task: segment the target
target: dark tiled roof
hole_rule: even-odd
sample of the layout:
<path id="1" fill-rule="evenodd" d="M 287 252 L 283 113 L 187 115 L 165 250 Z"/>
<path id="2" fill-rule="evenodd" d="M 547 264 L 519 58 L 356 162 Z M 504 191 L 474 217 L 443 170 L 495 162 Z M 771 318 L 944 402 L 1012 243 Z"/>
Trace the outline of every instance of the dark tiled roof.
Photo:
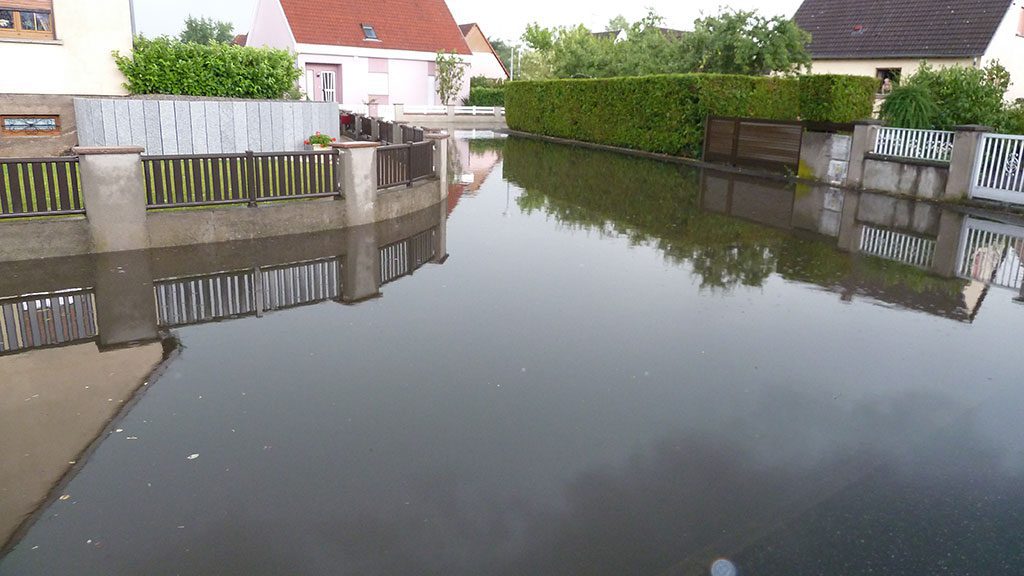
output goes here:
<path id="1" fill-rule="evenodd" d="M 813 35 L 809 50 L 814 59 L 883 58 L 975 57 L 983 55 L 1013 0 L 1007 0 L 805 0 L 794 18 L 798 25 Z"/>
<path id="2" fill-rule="evenodd" d="M 433 52 L 450 51 L 466 55 L 471 53 L 444 0 L 280 0 L 297 43 Z M 373 26 L 379 40 L 365 41 L 362 24 Z"/>

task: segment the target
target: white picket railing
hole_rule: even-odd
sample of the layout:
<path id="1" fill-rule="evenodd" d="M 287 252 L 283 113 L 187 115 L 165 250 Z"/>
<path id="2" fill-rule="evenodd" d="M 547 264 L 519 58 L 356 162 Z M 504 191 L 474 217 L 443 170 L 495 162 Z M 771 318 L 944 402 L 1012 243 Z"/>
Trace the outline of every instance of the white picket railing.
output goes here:
<path id="1" fill-rule="evenodd" d="M 482 115 L 493 116 L 497 113 L 503 113 L 503 108 L 476 106 L 456 106 L 454 109 L 454 115 Z"/>
<path id="2" fill-rule="evenodd" d="M 863 253 L 921 268 L 929 268 L 933 265 L 936 241 L 904 233 L 864 225 L 860 242 L 860 251 Z"/>
<path id="3" fill-rule="evenodd" d="M 426 106 L 408 105 L 404 107 L 404 114 L 426 115 L 447 115 L 448 111 L 446 106 Z"/>
<path id="4" fill-rule="evenodd" d="M 981 139 L 975 164 L 971 193 L 972 197 L 1019 204 L 1024 204 L 1024 136 L 992 134 L 984 134 Z"/>
<path id="5" fill-rule="evenodd" d="M 955 133 L 947 131 L 907 129 L 902 128 L 882 127 L 879 131 L 875 144 L 874 153 L 879 155 L 902 158 L 941 162 L 949 162 L 951 159 Z"/>

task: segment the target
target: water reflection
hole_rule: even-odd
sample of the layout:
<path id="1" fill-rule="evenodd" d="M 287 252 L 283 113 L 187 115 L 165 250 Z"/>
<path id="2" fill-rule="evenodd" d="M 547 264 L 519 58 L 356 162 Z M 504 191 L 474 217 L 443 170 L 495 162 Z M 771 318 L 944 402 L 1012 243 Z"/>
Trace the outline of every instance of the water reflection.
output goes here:
<path id="1" fill-rule="evenodd" d="M 634 243 L 654 243 L 672 261 L 689 264 L 706 289 L 727 291 L 738 286 L 761 286 L 775 273 L 786 279 L 810 283 L 839 294 L 845 302 L 862 297 L 884 304 L 918 310 L 969 323 L 977 314 L 991 285 L 1021 290 L 1024 225 L 995 214 L 973 216 L 937 205 L 872 193 L 803 185 L 707 170 L 700 172 L 665 164 L 515 139 L 508 142 L 505 152 L 505 175 L 525 189 L 518 202 L 525 211 L 544 211 L 565 224 L 629 236 Z M 556 166 L 575 165 L 579 170 L 558 172 Z"/>
<path id="2" fill-rule="evenodd" d="M 397 236 L 321 247 L 269 245 L 238 260 L 230 253 L 208 253 L 208 267 L 156 258 L 140 280 L 156 323 L 230 316 L 239 319 L 176 328 L 185 348 L 65 490 L 72 498 L 50 504 L 44 516 L 0 564 L 0 575 L 47 574 L 659 574 L 704 575 L 733 566 L 740 575 L 981 573 L 1010 576 L 1023 573 L 1024 452 L 1019 361 L 999 352 L 1018 327 L 1021 309 L 994 283 L 983 305 L 967 296 L 1016 264 L 1011 242 L 985 237 L 963 250 L 964 222 L 979 218 L 859 195 L 719 177 L 647 161 L 519 141 L 491 142 L 502 158 L 475 192 L 465 195 L 439 238 L 394 244 L 432 229 L 432 222 Z M 384 288 L 387 298 L 344 309 L 331 302 L 375 295 L 385 279 L 407 272 L 449 238 L 457 260 Z M 157 312 L 155 289 L 167 280 L 169 307 L 181 290 L 196 296 L 169 312 Z M 327 298 L 326 302 L 257 317 L 258 310 Z M 107 313 L 97 279 L 96 310 Z M 24 289 L 47 292 L 41 280 Z"/>
<path id="3" fill-rule="evenodd" d="M 17 262 L 0 265 L 0 290 L 8 294 L 21 294 L 0 299 L 0 354 L 93 341 L 105 347 L 153 341 L 163 329 L 250 316 L 328 301 L 357 302 L 379 295 L 379 288 L 412 274 L 428 262 L 444 262 L 445 216 L 434 208 L 388 223 L 326 233 L 254 241 L 60 259 L 38 262 Z M 47 288 L 46 292 L 32 292 L 37 287 Z"/>

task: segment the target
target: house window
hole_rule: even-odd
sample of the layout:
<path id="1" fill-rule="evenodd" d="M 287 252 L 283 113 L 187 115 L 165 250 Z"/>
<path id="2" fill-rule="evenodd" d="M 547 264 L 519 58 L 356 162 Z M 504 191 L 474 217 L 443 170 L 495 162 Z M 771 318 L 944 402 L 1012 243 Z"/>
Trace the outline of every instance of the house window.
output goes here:
<path id="1" fill-rule="evenodd" d="M 363 31 L 365 40 L 379 40 L 376 32 L 372 25 L 362 24 L 361 26 Z"/>
<path id="2" fill-rule="evenodd" d="M 47 39 L 54 39 L 52 14 L 49 9 L 43 9 L 50 4 L 47 2 L 32 2 L 33 9 L 21 8 L 0 8 L 0 38 Z"/>
<path id="3" fill-rule="evenodd" d="M 35 116 L 25 115 L 5 115 L 0 117 L 0 134 L 7 136 L 29 136 L 52 135 L 60 134 L 60 121 L 58 115 L 39 115 Z"/>
<path id="4" fill-rule="evenodd" d="M 902 72 L 902 68 L 880 68 L 876 70 L 876 77 L 879 82 L 879 94 L 886 95 L 896 86 L 899 84 Z"/>

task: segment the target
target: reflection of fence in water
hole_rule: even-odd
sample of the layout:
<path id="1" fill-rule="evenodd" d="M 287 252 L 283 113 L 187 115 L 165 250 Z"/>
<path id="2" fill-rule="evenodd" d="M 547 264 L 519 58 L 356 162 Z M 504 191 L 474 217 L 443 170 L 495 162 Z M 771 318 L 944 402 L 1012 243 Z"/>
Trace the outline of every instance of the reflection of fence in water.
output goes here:
<path id="1" fill-rule="evenodd" d="M 933 265 L 936 241 L 904 233 L 864 225 L 860 242 L 860 251 L 863 253 L 921 268 L 929 268 Z"/>
<path id="2" fill-rule="evenodd" d="M 435 250 L 437 229 L 431 229 L 399 242 L 380 248 L 380 276 L 382 285 L 387 284 L 412 273 L 436 256 Z"/>
<path id="3" fill-rule="evenodd" d="M 174 279 L 157 282 L 155 287 L 158 323 L 168 328 L 251 315 L 339 298 L 341 291 L 341 264 L 339 258 L 332 258 L 253 270 L 236 271 L 201 277 Z"/>
<path id="4" fill-rule="evenodd" d="M 13 300 L 0 301 L 0 353 L 43 347 L 60 345 L 93 339 L 98 335 L 94 295 L 87 291 L 70 292 L 44 295 L 34 295 Z"/>
<path id="5" fill-rule="evenodd" d="M 958 272 L 963 277 L 1014 289 L 1021 289 L 1024 283 L 1024 228 L 1020 227 L 968 218 L 965 223 Z"/>
<path id="6" fill-rule="evenodd" d="M 270 268 L 261 270 L 261 311 L 271 311 L 318 302 L 338 299 L 341 295 L 341 264 L 338 258 Z"/>

